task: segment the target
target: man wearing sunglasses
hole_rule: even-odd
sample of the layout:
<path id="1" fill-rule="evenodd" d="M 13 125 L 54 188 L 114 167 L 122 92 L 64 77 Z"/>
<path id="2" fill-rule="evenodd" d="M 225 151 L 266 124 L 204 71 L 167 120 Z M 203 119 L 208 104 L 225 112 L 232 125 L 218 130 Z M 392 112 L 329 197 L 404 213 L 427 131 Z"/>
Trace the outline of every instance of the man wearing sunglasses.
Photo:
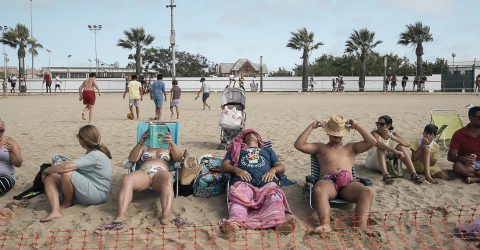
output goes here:
<path id="1" fill-rule="evenodd" d="M 453 162 L 453 171 L 461 177 L 465 178 L 464 181 L 468 184 L 480 182 L 480 110 L 480 106 L 474 106 L 468 111 L 468 116 L 470 123 L 455 132 L 452 137 L 447 158 L 451 162 Z"/>
<path id="2" fill-rule="evenodd" d="M 16 180 L 15 175 L 15 168 L 21 167 L 23 160 L 20 148 L 16 140 L 12 138 L 5 135 L 5 127 L 4 123 L 0 118 L 0 196 L 2 196 L 13 188 L 15 185 Z"/>

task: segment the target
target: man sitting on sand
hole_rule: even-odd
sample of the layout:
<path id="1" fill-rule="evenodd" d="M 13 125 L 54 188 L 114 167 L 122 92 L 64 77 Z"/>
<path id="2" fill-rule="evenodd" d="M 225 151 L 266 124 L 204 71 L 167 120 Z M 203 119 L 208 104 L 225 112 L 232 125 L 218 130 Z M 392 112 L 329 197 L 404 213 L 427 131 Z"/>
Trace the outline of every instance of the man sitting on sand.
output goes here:
<path id="1" fill-rule="evenodd" d="M 306 154 L 315 155 L 318 161 L 320 168 L 319 172 L 321 177 L 314 183 L 313 194 L 315 202 L 314 208 L 317 214 L 320 225 L 312 231 L 315 233 L 329 232 L 332 230 L 330 224 L 330 210 L 329 201 L 338 196 L 350 202 L 357 203 L 355 213 L 356 221 L 353 222 L 355 227 L 366 230 L 368 217 L 370 212 L 371 205 L 374 195 L 373 191 L 359 182 L 352 174 L 352 168 L 357 155 L 366 151 L 374 146 L 376 142 L 375 138 L 365 129 L 352 119 L 347 121 L 344 117 L 337 115 L 333 115 L 328 122 L 324 121 L 320 122 L 316 120 L 311 124 L 302 132 L 294 143 L 294 147 L 298 150 Z M 329 137 L 329 143 L 306 143 L 311 132 L 319 127 L 323 128 Z M 350 129 L 357 130 L 365 141 L 343 144 L 342 139 L 349 133 Z"/>
<path id="2" fill-rule="evenodd" d="M 461 177 L 465 178 L 464 182 L 468 184 L 480 182 L 480 161 L 478 157 L 480 157 L 480 106 L 475 106 L 469 109 L 468 116 L 470 123 L 455 132 L 452 137 L 447 157 L 448 161 L 453 162 L 453 171 Z"/>
<path id="3" fill-rule="evenodd" d="M 220 220 L 220 226 L 223 232 L 235 231 L 243 228 L 250 229 L 256 229 L 277 227 L 277 230 L 281 232 L 291 232 L 295 224 L 295 220 L 293 217 L 285 195 L 280 186 L 275 183 L 276 179 L 275 174 L 285 172 L 285 167 L 278 159 L 272 148 L 265 147 L 261 137 L 257 131 L 253 129 L 246 129 L 236 137 L 233 142 L 228 148 L 223 162 L 220 169 L 223 172 L 232 174 L 232 183 L 228 195 L 228 204 L 229 218 Z"/>

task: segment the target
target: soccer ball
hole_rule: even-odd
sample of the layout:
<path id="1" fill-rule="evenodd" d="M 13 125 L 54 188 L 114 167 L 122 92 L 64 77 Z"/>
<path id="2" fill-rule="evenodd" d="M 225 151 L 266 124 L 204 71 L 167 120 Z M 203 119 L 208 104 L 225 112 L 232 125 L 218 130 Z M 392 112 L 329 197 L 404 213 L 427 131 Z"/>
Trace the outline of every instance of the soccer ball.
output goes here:
<path id="1" fill-rule="evenodd" d="M 134 117 L 132 113 L 128 113 L 127 115 L 127 119 L 132 120 L 134 119 Z"/>

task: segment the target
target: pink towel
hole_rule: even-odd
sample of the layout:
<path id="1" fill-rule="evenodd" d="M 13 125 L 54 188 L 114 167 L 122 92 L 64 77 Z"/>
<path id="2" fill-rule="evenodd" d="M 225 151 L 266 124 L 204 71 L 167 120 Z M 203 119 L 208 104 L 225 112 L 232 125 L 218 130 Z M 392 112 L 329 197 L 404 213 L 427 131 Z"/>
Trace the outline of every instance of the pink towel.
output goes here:
<path id="1" fill-rule="evenodd" d="M 238 162 L 241 150 L 244 149 L 244 150 L 248 149 L 247 145 L 244 142 L 245 137 L 249 134 L 252 133 L 256 136 L 258 140 L 259 148 L 263 148 L 264 144 L 260 135 L 255 129 L 249 128 L 243 131 L 233 139 L 233 142 L 227 147 L 227 151 L 230 152 L 232 161 L 234 166 L 238 166 Z"/>
<path id="2" fill-rule="evenodd" d="M 285 212 L 291 213 L 291 211 L 283 191 L 278 185 L 272 182 L 267 184 L 261 188 L 257 188 L 245 182 L 238 181 L 230 187 L 230 191 L 228 195 L 229 200 L 228 204 L 229 218 L 220 220 L 220 225 L 222 225 L 225 221 L 238 223 L 249 229 L 268 228 L 274 227 L 285 222 Z"/>

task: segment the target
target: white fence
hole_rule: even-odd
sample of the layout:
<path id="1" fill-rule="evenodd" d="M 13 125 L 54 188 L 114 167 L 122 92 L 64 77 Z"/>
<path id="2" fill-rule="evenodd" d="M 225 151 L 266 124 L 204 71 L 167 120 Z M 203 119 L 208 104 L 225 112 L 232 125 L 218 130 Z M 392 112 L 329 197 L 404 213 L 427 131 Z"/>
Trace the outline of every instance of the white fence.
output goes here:
<path id="1" fill-rule="evenodd" d="M 301 77 L 263 77 L 263 91 L 277 91 L 294 92 L 301 91 Z M 115 78 L 113 79 L 97 78 L 97 83 L 102 92 L 124 92 L 126 86 L 124 79 Z M 187 92 L 192 91 L 198 91 L 200 87 L 200 77 L 181 77 L 177 79 L 182 90 Z M 366 77 L 365 91 L 382 91 L 383 87 L 383 76 Z M 211 91 L 222 91 L 228 85 L 229 81 L 228 77 L 207 77 L 206 80 L 210 83 Z M 314 91 L 332 91 L 332 79 L 337 77 L 314 77 L 315 84 Z M 84 79 L 62 79 L 61 89 L 67 92 L 77 92 Z M 45 86 L 40 79 L 27 79 L 27 93 L 36 93 L 45 92 Z M 426 90 L 441 91 L 441 75 L 433 75 L 428 77 L 425 87 Z M 344 76 L 343 79 L 346 84 L 344 85 L 345 91 L 358 91 L 358 76 Z M 244 82 L 246 90 L 250 92 L 250 85 L 253 81 L 260 86 L 260 78 L 246 77 Z M 409 76 L 406 89 L 408 91 L 412 91 L 413 87 L 413 82 L 414 76 Z M 397 76 L 397 82 L 396 91 L 401 91 L 401 76 Z M 167 90 L 171 89 L 171 78 L 165 78 Z M 55 80 L 52 81 L 52 91 L 55 86 Z M 17 89 L 19 84 L 17 82 Z"/>

